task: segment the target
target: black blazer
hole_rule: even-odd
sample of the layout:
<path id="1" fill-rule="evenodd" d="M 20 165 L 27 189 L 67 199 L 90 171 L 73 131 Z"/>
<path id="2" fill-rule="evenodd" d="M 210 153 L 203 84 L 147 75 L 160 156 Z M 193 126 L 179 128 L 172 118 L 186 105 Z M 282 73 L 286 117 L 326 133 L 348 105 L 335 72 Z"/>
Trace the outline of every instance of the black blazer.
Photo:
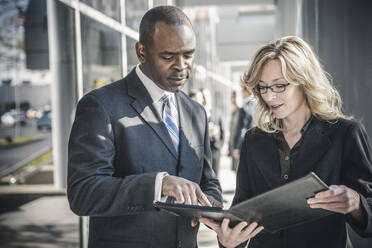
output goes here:
<path id="1" fill-rule="evenodd" d="M 361 205 L 365 214 L 366 226 L 362 228 L 353 222 L 350 216 L 336 213 L 324 218 L 305 224 L 299 225 L 273 235 L 266 232 L 262 232 L 251 240 L 249 246 L 251 248 L 275 248 L 279 247 L 294 248 L 305 248 L 310 247 L 323 248 L 345 248 L 347 240 L 345 222 L 348 221 L 354 229 L 362 236 L 372 236 L 372 170 L 371 147 L 368 143 L 368 138 L 364 127 L 359 123 L 353 120 L 340 119 L 332 123 L 314 118 L 308 129 L 304 134 L 300 149 L 293 163 L 289 177 L 289 181 L 297 179 L 313 171 L 328 185 L 345 185 L 357 191 L 361 197 Z M 241 152 L 241 159 L 237 174 L 237 190 L 233 201 L 233 205 L 274 188 L 280 186 L 280 167 L 278 151 L 274 135 L 263 132 L 256 127 L 247 131 Z"/>
<path id="2" fill-rule="evenodd" d="M 68 185 L 67 190 L 70 207 L 76 215 L 90 216 L 89 248 L 147 247 L 196 247 L 196 236 L 198 228 L 192 228 L 188 219 L 177 217 L 153 208 L 155 178 L 158 172 L 165 171 L 172 175 L 176 175 L 198 183 L 205 193 L 221 201 L 221 192 L 220 185 L 211 168 L 210 162 L 211 154 L 209 146 L 207 119 L 203 107 L 191 100 L 182 91 L 175 94 L 179 109 L 180 125 L 180 152 L 178 157 L 166 127 L 154 107 L 150 96 L 134 70 L 128 76 L 119 81 L 90 92 L 82 98 L 78 104 L 69 142 L 68 167 Z"/>

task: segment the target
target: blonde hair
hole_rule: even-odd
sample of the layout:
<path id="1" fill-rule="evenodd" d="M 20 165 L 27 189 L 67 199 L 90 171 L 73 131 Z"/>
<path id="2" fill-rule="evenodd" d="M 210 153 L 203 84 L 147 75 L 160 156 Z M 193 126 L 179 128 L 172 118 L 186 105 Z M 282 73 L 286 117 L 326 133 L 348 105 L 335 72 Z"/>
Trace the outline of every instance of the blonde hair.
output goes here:
<path id="1" fill-rule="evenodd" d="M 283 130 L 281 120 L 276 119 L 272 111 L 263 100 L 260 94 L 253 90 L 259 82 L 263 68 L 268 61 L 278 59 L 281 64 L 283 77 L 286 81 L 300 86 L 304 93 L 306 100 L 311 112 L 316 116 L 321 119 L 329 121 L 339 118 L 349 118 L 342 113 L 342 101 L 338 92 L 327 77 L 326 73 L 308 44 L 300 38 L 293 36 L 288 36 L 280 39 L 272 43 L 263 46 L 256 52 L 248 69 L 243 75 L 242 84 L 250 90 L 258 100 L 255 111 L 254 118 L 257 126 L 264 131 L 269 132 L 273 132 L 276 130 Z"/>

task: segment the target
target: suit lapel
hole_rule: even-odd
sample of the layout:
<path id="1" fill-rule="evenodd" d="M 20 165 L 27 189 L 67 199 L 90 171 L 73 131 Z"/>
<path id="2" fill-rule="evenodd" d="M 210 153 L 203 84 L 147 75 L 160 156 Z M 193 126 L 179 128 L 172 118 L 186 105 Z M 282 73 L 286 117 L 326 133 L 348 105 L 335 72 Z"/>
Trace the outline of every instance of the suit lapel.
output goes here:
<path id="1" fill-rule="evenodd" d="M 280 186 L 280 163 L 278 151 L 275 138 L 274 138 L 273 134 L 262 134 L 258 134 L 260 137 L 255 143 L 251 145 L 252 156 L 254 161 L 256 162 L 258 168 L 266 182 L 269 186 L 269 188 L 274 188 Z"/>
<path id="2" fill-rule="evenodd" d="M 173 156 L 178 159 L 175 149 L 167 129 L 161 118 L 157 112 L 152 102 L 151 96 L 149 94 L 143 84 L 138 77 L 134 69 L 129 75 L 128 84 L 128 94 L 134 98 L 134 101 L 130 104 L 135 110 L 142 118 L 152 129 L 161 140 Z"/>
<path id="3" fill-rule="evenodd" d="M 305 132 L 301 146 L 300 150 L 295 159 L 291 168 L 291 179 L 293 180 L 304 176 L 310 172 L 315 170 L 317 163 L 329 149 L 332 143 L 329 137 L 326 132 L 326 123 L 323 122 L 314 117 L 313 122 L 315 123 L 310 123 L 309 129 Z"/>

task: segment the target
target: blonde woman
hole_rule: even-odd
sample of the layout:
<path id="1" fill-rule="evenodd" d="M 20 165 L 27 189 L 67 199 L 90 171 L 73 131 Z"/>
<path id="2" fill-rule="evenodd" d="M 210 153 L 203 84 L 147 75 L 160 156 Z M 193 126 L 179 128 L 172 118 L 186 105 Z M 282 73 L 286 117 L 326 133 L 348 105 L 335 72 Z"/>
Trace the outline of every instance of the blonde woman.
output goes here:
<path id="1" fill-rule="evenodd" d="M 336 213 L 315 221 L 299 225 L 274 234 L 263 231 L 256 223 L 241 223 L 233 228 L 228 227 L 229 220 L 225 219 L 220 225 L 207 219 L 200 220 L 216 231 L 221 247 L 245 247 L 247 240 L 251 238 L 249 247 L 258 248 L 294 247 L 309 248 L 351 247 L 346 232 L 345 223 L 348 222 L 360 235 L 372 236 L 372 172 L 371 149 L 365 129 L 358 121 L 344 115 L 341 110 L 342 101 L 339 94 L 330 82 L 310 47 L 300 38 L 291 36 L 282 38 L 273 43 L 264 46 L 257 51 L 248 70 L 243 77 L 245 86 L 253 92 L 258 101 L 255 113 L 256 127 L 247 132 L 241 151 L 241 158 L 237 174 L 237 186 L 233 205 L 303 176 L 313 171 L 330 186 L 329 190 L 319 193 L 307 201 L 310 207 L 327 209 Z"/>

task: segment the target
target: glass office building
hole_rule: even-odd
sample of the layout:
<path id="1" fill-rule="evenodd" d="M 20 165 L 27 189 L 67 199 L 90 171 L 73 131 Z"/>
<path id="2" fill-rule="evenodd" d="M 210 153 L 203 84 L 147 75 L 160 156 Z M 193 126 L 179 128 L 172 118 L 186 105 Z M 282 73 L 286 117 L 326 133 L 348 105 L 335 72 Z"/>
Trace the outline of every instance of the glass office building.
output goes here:
<path id="1" fill-rule="evenodd" d="M 67 144 L 76 104 L 81 97 L 91 90 L 120 79 L 139 63 L 134 48 L 139 36 L 138 31 L 141 18 L 149 8 L 160 5 L 176 5 L 178 1 L 166 0 L 55 0 L 50 1 L 32 0 L 23 0 L 13 1 L 1 0 L 0 24 L 10 29 L 2 29 L 0 44 L 0 51 L 5 53 L 8 57 L 1 56 L 1 98 L 0 102 L 3 112 L 15 109 L 22 113 L 21 104 L 28 104 L 28 108 L 41 112 L 52 109 L 50 124 L 51 132 L 47 138 L 54 152 L 54 184 L 59 187 L 66 187 Z M 223 115 L 230 116 L 230 93 L 233 88 L 239 89 L 238 83 L 234 84 L 217 74 L 218 66 L 216 47 L 213 13 L 206 13 L 202 18 L 192 14 L 190 18 L 194 24 L 198 39 L 197 55 L 195 61 L 194 75 L 184 89 L 186 93 L 192 88 L 207 88 L 211 90 L 214 109 Z M 2 124 L 0 133 L 5 137 L 27 136 L 28 134 L 22 127 L 6 128 Z M 30 127 L 32 134 L 38 134 L 35 127 Z M 36 121 L 32 120 L 29 126 L 37 126 Z M 11 40 L 10 44 L 4 43 L 6 39 Z M 45 131 L 42 136 L 46 136 Z"/>

